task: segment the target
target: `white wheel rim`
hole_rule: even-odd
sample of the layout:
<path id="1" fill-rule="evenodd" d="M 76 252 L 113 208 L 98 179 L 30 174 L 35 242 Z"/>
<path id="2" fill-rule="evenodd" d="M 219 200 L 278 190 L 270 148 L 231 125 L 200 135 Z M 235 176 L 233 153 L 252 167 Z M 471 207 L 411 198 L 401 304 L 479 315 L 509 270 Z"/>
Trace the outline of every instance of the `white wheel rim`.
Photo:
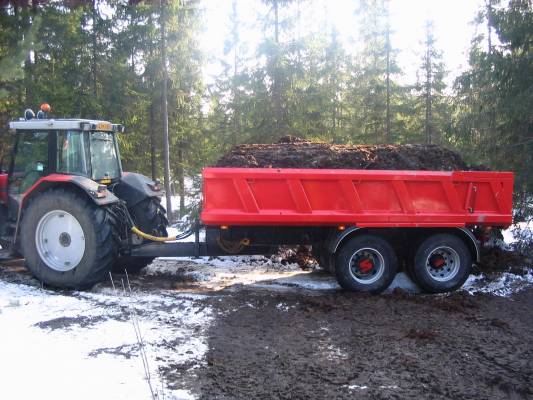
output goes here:
<path id="1" fill-rule="evenodd" d="M 76 218 L 67 212 L 62 210 L 54 210 L 49 212 L 41 218 L 37 226 L 35 239 L 37 251 L 42 261 L 53 270 L 64 272 L 69 271 L 77 267 L 84 255 L 85 251 L 85 236 L 82 227 Z"/>
<path id="2" fill-rule="evenodd" d="M 426 258 L 425 267 L 432 279 L 441 282 L 445 282 L 454 278 L 457 274 L 460 268 L 460 258 L 457 252 L 453 248 L 446 246 L 441 246 L 432 250 Z M 432 265 L 431 258 L 437 256 L 442 258 L 442 264 L 437 267 Z"/>
<path id="3" fill-rule="evenodd" d="M 352 278 L 359 283 L 364 284 L 371 284 L 379 280 L 383 276 L 385 269 L 385 263 L 384 258 L 380 252 L 376 249 L 367 247 L 359 249 L 351 256 L 349 263 L 349 271 Z M 361 271 L 357 264 L 361 258 L 364 258 L 372 262 L 372 268 L 365 272 Z"/>

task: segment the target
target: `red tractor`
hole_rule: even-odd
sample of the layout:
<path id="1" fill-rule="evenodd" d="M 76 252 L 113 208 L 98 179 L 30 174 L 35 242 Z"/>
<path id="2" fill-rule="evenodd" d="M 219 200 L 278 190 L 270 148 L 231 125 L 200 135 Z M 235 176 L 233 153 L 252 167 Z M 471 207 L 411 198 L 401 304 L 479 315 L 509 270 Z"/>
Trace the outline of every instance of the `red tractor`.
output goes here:
<path id="1" fill-rule="evenodd" d="M 104 121 L 77 119 L 47 119 L 44 111 L 49 111 L 49 106 L 44 105 L 35 119 L 32 110 L 27 110 L 24 119 L 10 123 L 9 128 L 15 134 L 9 164 L 0 170 L 0 231 L 1 259 L 23 256 L 28 269 L 41 281 L 52 286 L 81 289 L 89 287 L 105 278 L 111 269 L 137 272 L 152 261 L 152 257 L 131 257 L 120 249 L 143 243 L 142 235 L 165 236 L 168 223 L 164 208 L 160 205 L 161 189 L 159 183 L 139 174 L 122 172 L 117 135 L 124 127 Z M 132 226 L 137 227 L 139 235 L 132 233 Z"/>

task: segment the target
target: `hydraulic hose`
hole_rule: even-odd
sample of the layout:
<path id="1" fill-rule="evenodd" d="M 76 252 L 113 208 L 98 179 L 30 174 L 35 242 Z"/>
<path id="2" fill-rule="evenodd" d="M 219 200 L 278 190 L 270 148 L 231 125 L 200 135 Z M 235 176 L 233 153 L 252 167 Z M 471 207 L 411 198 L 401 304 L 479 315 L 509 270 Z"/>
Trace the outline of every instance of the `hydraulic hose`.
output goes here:
<path id="1" fill-rule="evenodd" d="M 132 232 L 138 236 L 144 238 L 144 239 L 156 242 L 163 242 L 180 240 L 192 235 L 195 232 L 191 231 L 193 230 L 187 231 L 179 235 L 167 237 L 157 237 L 143 232 L 138 229 L 137 227 L 133 226 L 131 229 Z"/>

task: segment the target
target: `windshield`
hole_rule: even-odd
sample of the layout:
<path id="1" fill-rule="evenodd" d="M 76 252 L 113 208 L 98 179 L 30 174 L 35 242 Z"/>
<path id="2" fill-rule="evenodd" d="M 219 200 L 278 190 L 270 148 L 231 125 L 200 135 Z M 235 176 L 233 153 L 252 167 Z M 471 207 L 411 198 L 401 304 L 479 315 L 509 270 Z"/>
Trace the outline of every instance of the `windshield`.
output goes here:
<path id="1" fill-rule="evenodd" d="M 112 179 L 120 177 L 119 163 L 114 140 L 114 134 L 110 132 L 105 132 L 95 131 L 90 134 L 91 161 L 92 171 L 92 180 Z"/>
<path id="2" fill-rule="evenodd" d="M 57 171 L 63 173 L 89 176 L 88 171 L 88 158 L 89 150 L 86 141 L 86 137 L 82 131 L 59 131 L 57 138 Z"/>

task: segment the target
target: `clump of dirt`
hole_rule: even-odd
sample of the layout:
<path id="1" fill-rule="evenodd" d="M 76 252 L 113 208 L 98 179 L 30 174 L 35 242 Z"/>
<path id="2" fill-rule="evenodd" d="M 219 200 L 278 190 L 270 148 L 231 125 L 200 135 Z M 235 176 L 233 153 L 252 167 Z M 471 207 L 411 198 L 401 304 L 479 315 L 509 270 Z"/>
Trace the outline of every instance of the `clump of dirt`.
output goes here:
<path id="1" fill-rule="evenodd" d="M 462 159 L 459 154 L 451 150 L 435 145 L 410 144 L 400 145 L 383 144 L 379 145 L 357 145 L 353 146 L 328 144 L 324 142 L 313 142 L 289 135 L 282 138 L 275 144 L 244 144 L 236 146 L 218 160 L 215 166 L 220 167 L 271 168 L 305 168 L 328 169 L 409 170 L 487 170 L 485 166 L 469 166 Z"/>
<path id="2" fill-rule="evenodd" d="M 310 246 L 301 245 L 296 247 L 281 247 L 278 253 L 281 258 L 281 262 L 289 264 L 296 263 L 303 270 L 310 270 L 314 269 L 318 267 L 318 263 L 313 255 Z"/>
<path id="3" fill-rule="evenodd" d="M 432 330 L 427 330 L 413 329 L 413 328 L 409 330 L 405 336 L 406 338 L 422 340 L 427 340 L 431 341 L 436 339 L 439 335 L 438 331 Z"/>
<path id="4" fill-rule="evenodd" d="M 516 274 L 523 275 L 527 273 L 526 266 L 530 265 L 530 261 L 525 255 L 515 251 L 506 250 L 496 246 L 492 247 L 482 247 L 481 252 L 480 262 L 478 265 L 478 269 L 483 272 L 493 273 L 498 272 L 511 272 Z"/>

